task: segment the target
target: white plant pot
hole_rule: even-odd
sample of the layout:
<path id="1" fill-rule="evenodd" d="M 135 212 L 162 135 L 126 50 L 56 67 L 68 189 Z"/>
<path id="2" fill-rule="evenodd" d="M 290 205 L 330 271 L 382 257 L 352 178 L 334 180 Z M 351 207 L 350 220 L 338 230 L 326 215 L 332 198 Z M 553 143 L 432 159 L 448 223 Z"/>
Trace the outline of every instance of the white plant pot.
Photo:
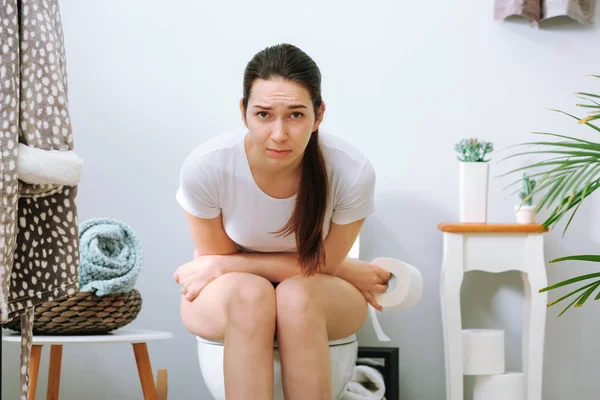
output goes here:
<path id="1" fill-rule="evenodd" d="M 487 223 L 488 194 L 489 180 L 489 162 L 459 162 L 459 200 L 460 210 L 459 221 L 463 223 Z"/>
<path id="2" fill-rule="evenodd" d="M 536 205 L 528 206 L 530 205 L 521 205 L 519 204 L 514 207 L 515 208 L 516 218 L 518 224 L 531 224 L 535 223 L 536 212 L 535 211 Z"/>

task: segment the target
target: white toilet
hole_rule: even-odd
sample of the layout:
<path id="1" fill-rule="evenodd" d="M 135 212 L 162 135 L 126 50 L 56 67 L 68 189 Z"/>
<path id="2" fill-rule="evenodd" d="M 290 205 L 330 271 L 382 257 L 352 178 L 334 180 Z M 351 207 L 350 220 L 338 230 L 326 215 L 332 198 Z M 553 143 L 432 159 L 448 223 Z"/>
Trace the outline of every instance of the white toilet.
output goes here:
<path id="1" fill-rule="evenodd" d="M 357 359 L 358 351 L 358 344 L 356 335 L 352 335 L 346 338 L 329 342 L 330 353 L 332 372 L 332 400 L 339 399 L 346 385 L 352 378 Z M 205 383 L 215 400 L 225 400 L 224 377 L 223 365 L 224 351 L 223 342 L 209 341 L 197 336 L 198 350 L 198 356 L 201 372 Z M 280 358 L 277 341 L 275 339 L 274 344 L 274 400 L 284 400 L 281 376 Z"/>

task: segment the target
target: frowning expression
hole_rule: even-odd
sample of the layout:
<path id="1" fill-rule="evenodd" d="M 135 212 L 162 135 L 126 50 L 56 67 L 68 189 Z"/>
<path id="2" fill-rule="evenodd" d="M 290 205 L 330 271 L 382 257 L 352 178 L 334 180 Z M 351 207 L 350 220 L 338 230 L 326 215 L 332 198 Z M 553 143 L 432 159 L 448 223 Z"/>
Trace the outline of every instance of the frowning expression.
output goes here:
<path id="1" fill-rule="evenodd" d="M 300 84 L 280 78 L 275 78 L 267 80 L 259 79 L 254 82 L 248 102 L 248 107 L 245 111 L 240 100 L 240 107 L 251 139 L 250 151 L 263 162 L 280 167 L 299 165 L 312 133 L 317 130 L 322 120 L 324 109 L 323 103 L 316 116 L 309 90 Z"/>

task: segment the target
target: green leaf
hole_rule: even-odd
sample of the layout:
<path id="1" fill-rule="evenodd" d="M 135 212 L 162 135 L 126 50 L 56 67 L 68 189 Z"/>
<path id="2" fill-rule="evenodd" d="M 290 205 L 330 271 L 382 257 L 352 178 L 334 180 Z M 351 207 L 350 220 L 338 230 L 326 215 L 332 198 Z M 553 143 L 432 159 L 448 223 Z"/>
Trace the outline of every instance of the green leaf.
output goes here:
<path id="1" fill-rule="evenodd" d="M 547 183 L 550 184 L 554 183 L 553 184 L 549 191 L 547 193 L 541 200 L 538 205 L 539 209 L 543 209 L 546 204 L 551 205 L 551 201 L 550 200 L 563 182 L 565 178 L 564 179 L 564 176 L 558 178 L 556 182 L 551 181 Z M 540 189 L 545 187 L 548 185 L 545 183 L 541 185 L 540 184 Z"/>
<path id="2" fill-rule="evenodd" d="M 593 180 L 597 180 L 599 177 L 596 176 L 596 174 L 600 175 L 600 162 L 599 164 L 593 165 L 585 175 L 581 177 L 581 181 L 586 181 L 586 184 L 583 186 L 585 187 L 589 186 L 592 182 Z"/>
<path id="3" fill-rule="evenodd" d="M 588 165 L 581 168 L 580 171 L 573 173 L 567 180 L 568 184 L 565 185 L 562 190 L 562 197 L 566 197 L 569 193 L 573 194 L 580 188 L 582 180 L 581 178 L 582 176 L 590 165 Z M 571 193 L 571 190 L 574 186 L 574 189 Z"/>
<path id="4" fill-rule="evenodd" d="M 573 202 L 568 202 L 569 199 L 563 199 L 559 205 L 555 207 L 551 214 L 543 224 L 545 227 L 549 227 L 552 225 L 557 223 L 571 207 L 581 202 L 581 200 L 576 200 Z"/>
<path id="5" fill-rule="evenodd" d="M 575 215 L 582 203 L 582 201 L 581 200 L 571 215 L 563 231 L 563 238 L 566 233 L 567 230 L 571 223 L 574 218 Z"/>
<path id="6" fill-rule="evenodd" d="M 573 196 L 574 200 L 572 201 L 568 198 L 563 199 L 560 204 L 556 207 L 552 213 L 543 223 L 543 227 L 548 227 L 558 222 L 563 215 L 567 212 L 573 207 L 583 201 L 583 199 L 587 197 L 593 193 L 600 185 L 600 180 L 598 180 L 593 182 L 585 188 L 580 191 Z M 583 196 L 584 191 L 588 193 Z"/>
<path id="7" fill-rule="evenodd" d="M 600 262 L 600 255 L 574 255 L 570 256 L 567 256 L 554 259 L 548 262 L 551 263 L 561 262 L 568 261 L 581 261 L 596 262 Z"/>
<path id="8" fill-rule="evenodd" d="M 593 274 L 588 274 L 572 278 L 555 284 L 539 290 L 540 293 L 551 290 L 574 283 L 588 279 L 590 279 L 600 277 L 600 273 L 591 273 Z"/>
<path id="9" fill-rule="evenodd" d="M 579 121 L 582 119 L 573 115 L 563 111 L 557 110 L 552 109 L 552 111 L 556 111 L 557 112 L 562 113 L 571 117 Z M 588 122 L 584 123 L 589 126 L 595 130 L 599 132 L 600 132 L 600 128 Z"/>
<path id="10" fill-rule="evenodd" d="M 593 292 L 600 286 L 600 281 L 593 286 L 588 289 L 579 299 L 575 304 L 575 307 L 581 307 Z"/>
<path id="11" fill-rule="evenodd" d="M 577 167 L 575 167 L 571 166 L 571 167 L 563 169 L 562 171 L 556 173 L 554 176 L 563 176 L 561 175 L 572 173 L 572 172 L 577 170 Z M 522 184 L 522 178 L 519 178 L 502 188 L 505 190 L 509 188 L 518 184 Z M 545 171 L 541 172 L 535 173 L 529 175 L 531 179 L 546 175 L 548 173 Z M 538 192 L 541 190 L 536 190 L 537 186 L 534 189 L 534 191 Z M 541 180 L 538 179 L 538 185 Z M 518 188 L 517 192 L 522 189 Z"/>
<path id="12" fill-rule="evenodd" d="M 592 194 L 600 185 L 600 180 L 597 179 L 586 186 L 575 194 L 568 197 L 562 199 L 560 203 L 555 208 L 550 216 L 543 223 L 545 227 L 548 227 L 555 223 L 567 212 L 573 207 L 578 204 L 584 199 L 588 196 Z M 547 196 L 542 199 L 542 202 L 547 199 Z M 539 206 L 538 210 L 542 208 Z"/>
<path id="13" fill-rule="evenodd" d="M 600 155 L 598 152 L 580 151 L 555 150 L 554 150 L 541 150 L 535 151 L 522 152 L 510 155 L 503 158 L 502 161 L 517 157 L 526 155 L 543 154 L 563 154 L 567 156 L 574 157 L 591 157 L 591 159 L 596 160 L 600 159 Z"/>
<path id="14" fill-rule="evenodd" d="M 568 141 L 559 141 L 547 142 L 551 144 L 560 143 L 571 143 L 575 142 L 583 144 L 593 145 L 597 145 L 597 143 L 574 137 L 552 133 L 546 132 L 539 132 L 535 131 L 530 133 L 533 135 L 537 135 L 555 137 L 559 138 L 568 139 Z M 507 147 L 503 150 L 506 150 L 517 147 L 530 146 L 534 146 L 543 143 L 547 143 L 543 142 L 534 141 L 532 142 L 518 143 Z"/>
<path id="15" fill-rule="evenodd" d="M 535 131 L 531 134 L 538 135 L 545 135 L 554 137 L 558 137 L 584 143 L 592 144 L 596 144 L 598 143 L 594 142 L 589 141 L 579 138 L 571 136 L 562 135 L 553 133 L 545 132 L 541 132 Z M 600 106 L 600 103 L 598 103 L 598 106 Z"/>
<path id="16" fill-rule="evenodd" d="M 591 97 L 598 98 L 600 98 L 600 95 L 592 94 L 593 93 L 579 92 L 575 92 L 575 94 Z"/>
<path id="17" fill-rule="evenodd" d="M 564 161 L 542 161 L 531 164 L 511 170 L 505 173 L 497 176 L 501 177 L 521 171 L 535 168 L 556 165 L 559 167 L 564 168 L 571 166 L 575 167 L 579 164 L 583 164 L 597 161 L 593 158 L 581 159 L 572 160 L 565 157 L 556 157 L 555 160 L 561 159 Z"/>
<path id="18" fill-rule="evenodd" d="M 577 96 L 576 97 L 584 100 L 589 101 L 599 106 L 600 106 L 600 103 L 597 102 L 591 99 L 585 97 Z"/>
<path id="19" fill-rule="evenodd" d="M 545 194 L 542 199 L 547 201 L 558 188 L 561 184 L 569 175 L 570 171 L 566 171 L 557 169 L 550 170 L 552 171 L 547 171 L 543 176 L 538 179 L 535 190 L 534 191 L 536 194 L 542 191 L 548 187 L 552 186 Z"/>
<path id="20" fill-rule="evenodd" d="M 585 143 L 575 142 L 577 143 L 569 142 L 556 141 L 554 142 L 526 142 L 521 144 L 524 146 L 551 146 L 558 147 L 577 148 L 595 151 L 600 153 L 600 144 L 590 143 Z"/>
<path id="21" fill-rule="evenodd" d="M 558 317 L 562 316 L 569 308 L 573 306 L 573 304 L 574 304 L 582 298 L 584 294 L 582 294 L 574 300 L 560 313 L 559 313 Z"/>
<path id="22" fill-rule="evenodd" d="M 548 304 L 546 306 L 550 307 L 557 304 L 562 301 L 575 294 L 597 284 L 597 282 L 593 282 L 591 283 L 583 286 L 577 289 Z"/>
<path id="23" fill-rule="evenodd" d="M 600 118 L 600 114 L 595 114 L 582 119 L 582 120 L 579 122 L 583 124 Z"/>
<path id="24" fill-rule="evenodd" d="M 557 198 L 564 198 L 565 196 L 565 189 L 567 186 L 572 176 L 565 176 L 562 180 L 561 184 L 558 186 L 556 192 L 551 195 L 550 194 L 548 195 L 549 199 L 548 202 L 549 204 L 553 204 Z"/>

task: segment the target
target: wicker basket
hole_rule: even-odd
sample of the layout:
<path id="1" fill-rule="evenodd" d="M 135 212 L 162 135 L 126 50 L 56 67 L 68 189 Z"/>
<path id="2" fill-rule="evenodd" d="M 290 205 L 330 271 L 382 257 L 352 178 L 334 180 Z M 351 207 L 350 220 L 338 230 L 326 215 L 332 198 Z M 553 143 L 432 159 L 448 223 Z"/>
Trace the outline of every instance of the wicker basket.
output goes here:
<path id="1" fill-rule="evenodd" d="M 123 327 L 133 321 L 141 310 L 142 300 L 140 292 L 133 288 L 130 292 L 126 293 L 98 296 L 90 292 L 79 292 L 74 295 L 59 301 L 45 302 L 35 307 L 33 333 L 48 335 L 73 335 L 104 334 Z M 20 332 L 20 318 L 16 318 L 2 326 L 8 329 Z"/>

